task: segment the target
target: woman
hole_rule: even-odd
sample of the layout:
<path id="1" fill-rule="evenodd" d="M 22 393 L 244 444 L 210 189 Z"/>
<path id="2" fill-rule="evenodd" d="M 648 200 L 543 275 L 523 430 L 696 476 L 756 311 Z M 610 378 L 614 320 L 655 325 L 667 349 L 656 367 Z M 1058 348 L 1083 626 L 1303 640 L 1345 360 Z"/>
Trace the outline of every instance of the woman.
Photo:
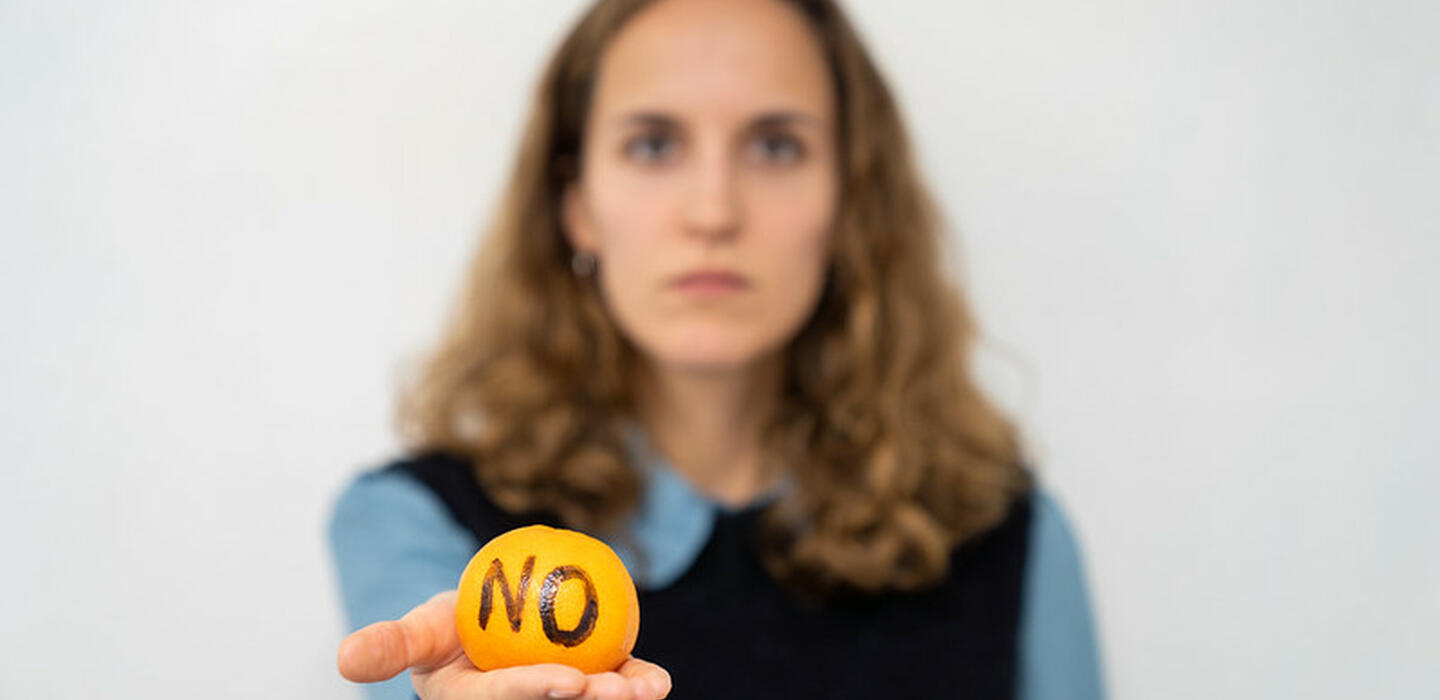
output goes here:
<path id="1" fill-rule="evenodd" d="M 351 680 L 373 682 L 374 697 L 409 696 L 406 669 L 421 698 L 665 697 L 675 685 L 678 697 L 886 697 L 942 694 L 956 697 L 1095 698 L 1101 694 L 1086 597 L 1073 543 L 1054 504 L 1033 488 L 1013 428 L 978 391 L 966 367 L 975 328 L 957 291 L 944 281 L 939 217 L 917 175 L 896 105 L 849 24 L 830 0 L 601 0 L 580 20 L 544 73 L 508 192 L 443 343 L 402 402 L 401 418 L 415 455 L 359 478 L 340 498 L 330 528 L 347 609 L 355 628 L 339 649 L 339 670 Z M 539 520 L 594 533 L 614 546 L 638 580 L 643 618 L 636 655 L 616 672 L 589 675 L 554 664 L 478 672 L 460 652 L 453 629 L 453 587 L 471 554 L 493 534 Z"/>

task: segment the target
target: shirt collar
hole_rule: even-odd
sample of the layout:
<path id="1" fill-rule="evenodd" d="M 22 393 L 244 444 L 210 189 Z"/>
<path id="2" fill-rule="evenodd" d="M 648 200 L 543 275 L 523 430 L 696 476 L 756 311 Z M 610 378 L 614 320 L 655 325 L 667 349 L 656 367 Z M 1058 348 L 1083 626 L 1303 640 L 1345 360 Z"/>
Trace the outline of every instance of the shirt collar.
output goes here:
<path id="1" fill-rule="evenodd" d="M 721 514 L 732 514 L 773 501 L 793 486 L 787 477 L 774 489 L 747 506 L 731 507 L 716 503 L 701 493 L 673 468 L 669 461 L 651 445 L 640 426 L 632 424 L 625 431 L 626 448 L 643 481 L 640 505 L 622 526 L 620 532 L 606 539 L 622 560 L 640 588 L 659 589 L 671 585 L 688 571 L 704 548 Z"/>
<path id="2" fill-rule="evenodd" d="M 643 483 L 640 505 L 623 525 L 618 537 L 611 537 L 607 541 L 620 557 L 640 587 L 650 589 L 664 588 L 678 580 L 698 557 L 714 528 L 718 506 L 697 491 L 673 469 L 667 460 L 651 446 L 640 428 L 632 425 L 625 433 L 626 447 Z"/>

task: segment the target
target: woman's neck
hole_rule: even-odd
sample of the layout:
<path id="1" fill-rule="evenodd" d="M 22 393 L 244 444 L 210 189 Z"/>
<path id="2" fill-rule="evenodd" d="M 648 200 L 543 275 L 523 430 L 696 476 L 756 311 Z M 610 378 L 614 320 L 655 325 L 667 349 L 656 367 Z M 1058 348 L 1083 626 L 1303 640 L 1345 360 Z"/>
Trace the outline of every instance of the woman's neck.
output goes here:
<path id="1" fill-rule="evenodd" d="M 761 442 L 761 431 L 775 409 L 780 389 L 780 361 L 772 358 L 733 372 L 697 372 L 650 366 L 642 370 L 637 390 L 638 417 L 652 446 L 668 459 L 673 468 L 707 496 L 727 505 L 744 505 L 760 495 L 775 477 L 768 465 Z"/>

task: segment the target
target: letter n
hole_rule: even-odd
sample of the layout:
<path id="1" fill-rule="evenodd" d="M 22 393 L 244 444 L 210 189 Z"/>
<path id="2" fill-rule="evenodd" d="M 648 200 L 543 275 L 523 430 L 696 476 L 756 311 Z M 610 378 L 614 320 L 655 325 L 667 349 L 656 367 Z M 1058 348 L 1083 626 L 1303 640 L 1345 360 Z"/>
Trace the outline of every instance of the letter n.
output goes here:
<path id="1" fill-rule="evenodd" d="M 535 555 L 526 558 L 515 592 L 513 596 L 502 563 L 498 557 L 493 560 L 482 582 L 481 596 L 478 617 L 478 623 L 482 630 L 486 629 L 493 610 L 493 589 L 498 584 L 504 599 L 506 613 L 512 632 L 519 632 L 521 626 L 522 612 L 529 583 L 532 576 L 535 560 Z"/>

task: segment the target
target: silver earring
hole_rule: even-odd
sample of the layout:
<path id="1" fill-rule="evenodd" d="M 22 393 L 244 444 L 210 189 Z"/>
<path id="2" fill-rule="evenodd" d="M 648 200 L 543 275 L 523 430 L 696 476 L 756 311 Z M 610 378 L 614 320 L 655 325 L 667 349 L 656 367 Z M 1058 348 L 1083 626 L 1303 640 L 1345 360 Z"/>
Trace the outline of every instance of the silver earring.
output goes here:
<path id="1" fill-rule="evenodd" d="M 598 263 L 596 256 L 588 252 L 577 252 L 573 254 L 571 261 L 571 267 L 574 274 L 578 277 L 586 278 L 590 277 L 595 273 Z"/>

